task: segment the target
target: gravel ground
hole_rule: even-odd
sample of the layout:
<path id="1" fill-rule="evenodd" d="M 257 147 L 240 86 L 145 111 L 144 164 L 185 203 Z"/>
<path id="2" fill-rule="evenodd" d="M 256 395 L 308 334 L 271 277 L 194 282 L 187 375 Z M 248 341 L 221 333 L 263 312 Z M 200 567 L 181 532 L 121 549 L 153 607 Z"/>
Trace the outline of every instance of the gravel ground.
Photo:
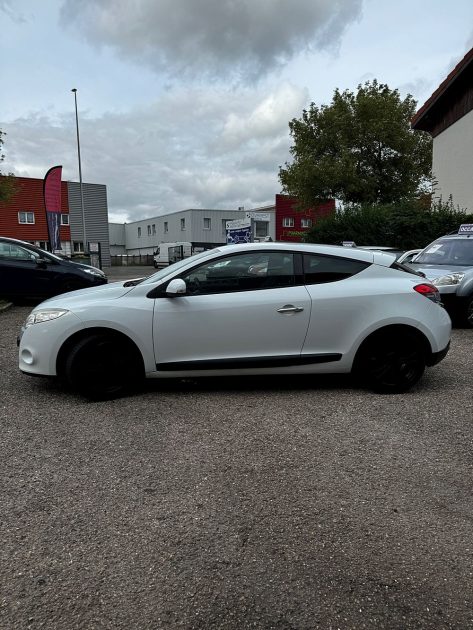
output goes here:
<path id="1" fill-rule="evenodd" d="M 15 307 L 0 314 L 0 358 L 2 438 L 0 444 L 0 629 L 184 628 L 211 629 L 275 628 L 280 629 L 465 629 L 473 627 L 472 368 L 472 330 L 454 330 L 452 350 L 444 362 L 428 371 L 418 388 L 403 396 L 380 396 L 355 389 L 347 379 L 257 379 L 150 382 L 142 394 L 112 402 L 90 404 L 47 380 L 27 377 L 17 371 L 16 331 L 30 309 Z"/>

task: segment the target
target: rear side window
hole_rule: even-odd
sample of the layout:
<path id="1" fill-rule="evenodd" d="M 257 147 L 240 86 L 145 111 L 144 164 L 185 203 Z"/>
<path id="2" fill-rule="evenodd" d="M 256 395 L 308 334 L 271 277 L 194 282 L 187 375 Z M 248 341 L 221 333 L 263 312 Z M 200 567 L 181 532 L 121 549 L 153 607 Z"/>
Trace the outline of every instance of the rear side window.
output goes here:
<path id="1" fill-rule="evenodd" d="M 350 277 L 359 273 L 368 267 L 371 263 L 350 259 L 314 254 L 304 254 L 303 260 L 304 268 L 305 284 L 315 284 L 340 281 Z"/>

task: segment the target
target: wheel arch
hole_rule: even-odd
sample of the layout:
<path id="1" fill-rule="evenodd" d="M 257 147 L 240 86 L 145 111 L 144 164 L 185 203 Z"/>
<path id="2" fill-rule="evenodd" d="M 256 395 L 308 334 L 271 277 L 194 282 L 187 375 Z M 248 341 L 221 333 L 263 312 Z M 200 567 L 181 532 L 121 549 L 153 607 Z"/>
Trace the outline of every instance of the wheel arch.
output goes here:
<path id="1" fill-rule="evenodd" d="M 353 368 L 355 368 L 357 364 L 357 360 L 362 354 L 364 349 L 377 337 L 381 337 L 388 334 L 397 335 L 405 333 L 408 333 L 414 336 L 419 342 L 420 346 L 423 350 L 427 365 L 432 353 L 432 348 L 429 340 L 423 332 L 417 328 L 408 324 L 389 324 L 375 330 L 370 333 L 359 345 L 356 351 L 353 362 Z"/>
<path id="2" fill-rule="evenodd" d="M 59 377 L 63 377 L 65 373 L 65 366 L 67 358 L 69 352 L 79 341 L 95 334 L 102 334 L 116 339 L 118 343 L 122 343 L 127 351 L 131 352 L 145 375 L 145 369 L 144 359 L 142 353 L 137 345 L 131 338 L 121 331 L 105 327 L 96 326 L 83 329 L 74 333 L 64 341 L 59 350 L 56 359 L 56 373 Z"/>

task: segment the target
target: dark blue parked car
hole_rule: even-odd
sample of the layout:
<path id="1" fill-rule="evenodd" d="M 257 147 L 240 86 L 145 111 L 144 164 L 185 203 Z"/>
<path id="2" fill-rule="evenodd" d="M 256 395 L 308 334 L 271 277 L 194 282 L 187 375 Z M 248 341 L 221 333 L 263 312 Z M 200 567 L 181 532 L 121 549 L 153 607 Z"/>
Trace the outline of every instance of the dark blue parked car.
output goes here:
<path id="1" fill-rule="evenodd" d="M 28 299 L 45 299 L 66 292 L 107 283 L 107 277 L 101 270 L 94 267 L 62 258 L 28 243 L 20 240 L 0 236 L 0 297 L 11 299 L 19 298 Z"/>

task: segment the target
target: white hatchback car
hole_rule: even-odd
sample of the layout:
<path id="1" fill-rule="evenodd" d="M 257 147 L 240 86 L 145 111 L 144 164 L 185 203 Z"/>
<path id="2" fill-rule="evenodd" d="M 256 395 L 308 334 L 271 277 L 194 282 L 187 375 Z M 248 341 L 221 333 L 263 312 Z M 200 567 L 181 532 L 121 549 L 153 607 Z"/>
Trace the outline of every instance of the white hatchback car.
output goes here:
<path id="1" fill-rule="evenodd" d="M 67 293 L 43 302 L 28 316 L 19 338 L 19 366 L 22 372 L 33 375 L 59 376 L 76 390 L 91 398 L 118 396 L 146 377 L 181 377 L 272 374 L 355 373 L 363 383 L 380 392 L 404 392 L 419 380 L 425 369 L 443 359 L 450 346 L 451 320 L 441 305 L 438 290 L 422 277 L 399 266 L 393 254 L 324 245 L 279 243 L 222 246 L 180 261 L 146 278 Z"/>

